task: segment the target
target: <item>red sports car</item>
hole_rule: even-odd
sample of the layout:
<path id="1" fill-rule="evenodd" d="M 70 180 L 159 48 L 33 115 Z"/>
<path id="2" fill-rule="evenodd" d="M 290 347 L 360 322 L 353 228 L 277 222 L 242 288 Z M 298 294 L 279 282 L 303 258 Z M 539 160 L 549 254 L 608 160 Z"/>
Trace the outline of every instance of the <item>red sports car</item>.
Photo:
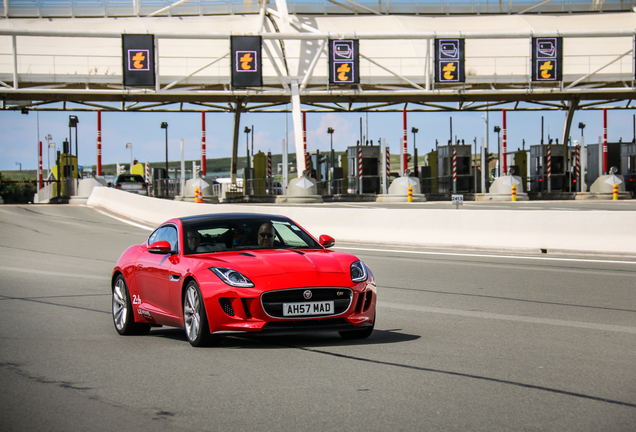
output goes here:
<path id="1" fill-rule="evenodd" d="M 318 241 L 292 220 L 281 216 L 250 214 L 218 214 L 171 219 L 157 228 L 144 244 L 131 246 L 119 258 L 112 275 L 112 311 L 116 330 L 123 335 L 148 333 L 151 327 L 163 325 L 184 328 L 192 346 L 215 345 L 222 334 L 243 333 L 275 334 L 314 331 L 338 331 L 344 339 L 360 339 L 370 336 L 374 328 L 376 304 L 376 284 L 370 269 L 354 255 L 328 250 L 335 243 L 333 238 L 322 234 Z"/>

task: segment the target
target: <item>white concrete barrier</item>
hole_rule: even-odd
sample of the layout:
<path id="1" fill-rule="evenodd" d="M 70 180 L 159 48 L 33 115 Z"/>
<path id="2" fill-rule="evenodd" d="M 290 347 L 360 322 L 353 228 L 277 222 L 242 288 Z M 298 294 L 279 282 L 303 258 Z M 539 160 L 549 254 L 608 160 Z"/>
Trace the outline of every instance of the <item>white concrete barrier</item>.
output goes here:
<path id="1" fill-rule="evenodd" d="M 170 218 L 209 213 L 227 213 L 232 212 L 280 214 L 292 218 L 316 237 L 322 234 L 330 234 L 339 242 L 350 242 L 399 247 L 404 246 L 540 253 L 544 250 L 549 254 L 559 253 L 606 254 L 622 256 L 636 256 L 636 236 L 632 228 L 636 217 L 636 211 L 541 211 L 481 210 L 477 211 L 449 209 L 383 209 L 337 208 L 317 206 L 266 206 L 225 204 L 219 205 L 198 204 L 151 198 L 128 193 L 109 188 L 95 188 L 88 200 L 87 205 L 105 209 L 151 225 L 157 225 Z"/>

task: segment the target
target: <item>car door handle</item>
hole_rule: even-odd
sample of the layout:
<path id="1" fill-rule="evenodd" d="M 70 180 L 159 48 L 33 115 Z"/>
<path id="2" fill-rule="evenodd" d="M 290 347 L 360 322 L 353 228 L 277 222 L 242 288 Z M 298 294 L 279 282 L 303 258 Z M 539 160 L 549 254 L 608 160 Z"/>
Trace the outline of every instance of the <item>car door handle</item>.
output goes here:
<path id="1" fill-rule="evenodd" d="M 180 280 L 181 276 L 182 275 L 174 274 L 169 274 L 169 281 L 179 282 L 178 281 Z"/>
<path id="2" fill-rule="evenodd" d="M 144 268 L 144 265 L 142 264 L 138 264 L 137 266 L 137 270 L 138 269 L 140 270 Z"/>

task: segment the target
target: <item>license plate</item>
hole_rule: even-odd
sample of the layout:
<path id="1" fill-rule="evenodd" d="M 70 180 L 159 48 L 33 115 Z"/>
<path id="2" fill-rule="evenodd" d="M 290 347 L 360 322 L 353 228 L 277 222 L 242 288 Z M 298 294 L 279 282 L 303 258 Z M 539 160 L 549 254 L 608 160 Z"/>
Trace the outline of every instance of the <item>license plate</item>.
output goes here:
<path id="1" fill-rule="evenodd" d="M 333 314 L 334 308 L 334 301 L 326 301 L 324 302 L 316 302 L 294 303 L 283 303 L 283 316 L 303 316 L 318 315 Z"/>

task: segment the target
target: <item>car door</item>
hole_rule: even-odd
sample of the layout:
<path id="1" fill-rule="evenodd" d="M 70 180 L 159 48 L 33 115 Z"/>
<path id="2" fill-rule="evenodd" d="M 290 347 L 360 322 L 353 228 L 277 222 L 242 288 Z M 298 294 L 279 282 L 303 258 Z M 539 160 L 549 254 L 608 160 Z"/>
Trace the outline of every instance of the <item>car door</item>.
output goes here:
<path id="1" fill-rule="evenodd" d="M 175 316 L 175 310 L 172 303 L 170 292 L 170 270 L 172 266 L 173 257 L 173 253 L 159 254 L 155 254 L 147 251 L 138 257 L 136 264 L 136 281 L 140 294 L 137 300 L 140 304 L 140 308 L 147 310 L 152 314 L 158 314 L 170 316 Z M 172 225 L 167 225 L 157 229 L 149 238 L 147 246 L 158 241 L 166 241 L 170 243 L 172 251 L 178 251 L 178 241 L 177 228 Z"/>

